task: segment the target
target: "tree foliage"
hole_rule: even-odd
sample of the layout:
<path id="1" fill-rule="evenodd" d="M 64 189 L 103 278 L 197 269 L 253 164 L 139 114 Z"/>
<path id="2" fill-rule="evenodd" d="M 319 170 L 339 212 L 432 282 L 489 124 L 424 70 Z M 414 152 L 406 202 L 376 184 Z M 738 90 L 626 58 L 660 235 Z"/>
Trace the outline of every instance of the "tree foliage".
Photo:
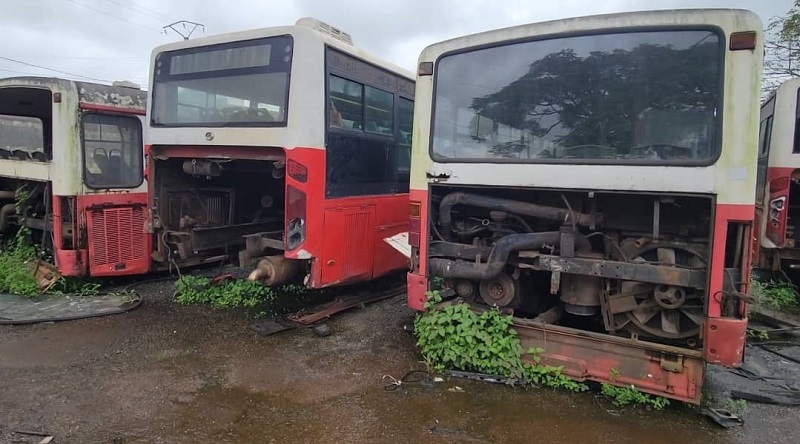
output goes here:
<path id="1" fill-rule="evenodd" d="M 768 25 L 765 46 L 764 77 L 762 87 L 765 94 L 771 91 L 788 78 L 800 76 L 800 0 L 795 0 L 791 9 L 784 16 L 772 18 Z"/>

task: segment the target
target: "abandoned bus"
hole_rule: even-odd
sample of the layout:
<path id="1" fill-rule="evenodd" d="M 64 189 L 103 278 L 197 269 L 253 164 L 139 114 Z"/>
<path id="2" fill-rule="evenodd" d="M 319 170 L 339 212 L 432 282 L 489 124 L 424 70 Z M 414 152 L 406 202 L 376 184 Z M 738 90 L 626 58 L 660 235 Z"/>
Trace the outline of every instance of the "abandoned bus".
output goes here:
<path id="1" fill-rule="evenodd" d="M 800 79 L 796 78 L 782 83 L 764 102 L 761 107 L 756 195 L 757 257 L 755 264 L 760 269 L 774 271 L 800 268 L 800 230 L 795 231 L 795 225 L 800 219 L 800 133 L 797 129 L 800 121 L 800 102 L 797 97 L 800 92 Z"/>
<path id="2" fill-rule="evenodd" d="M 149 270 L 149 243 L 144 231 L 145 222 L 146 188 L 143 176 L 143 117 L 145 113 L 146 93 L 128 82 L 116 82 L 111 86 L 51 78 L 21 77 L 0 79 L 0 236 L 7 235 L 21 224 L 31 229 L 35 240 L 40 241 L 51 251 L 59 272 L 66 276 L 107 276 L 141 274 Z M 17 212 L 15 201 L 22 207 Z"/>
<path id="3" fill-rule="evenodd" d="M 239 32 L 165 45 L 153 50 L 149 108 L 148 165 L 151 205 L 148 225 L 154 235 L 154 258 L 157 267 L 184 266 L 232 259 L 255 280 L 274 286 L 298 277 L 311 289 L 364 281 L 407 268 L 407 261 L 381 239 L 407 230 L 408 189 L 414 88 L 413 74 L 355 48 L 349 35 L 315 19 L 305 18 L 290 26 Z"/>
<path id="4" fill-rule="evenodd" d="M 428 289 L 440 289 L 472 304 L 496 306 L 511 311 L 524 348 L 542 347 L 544 363 L 565 368 L 563 373 L 577 379 L 635 386 L 642 391 L 694 403 L 700 400 L 705 362 L 737 367 L 742 362 L 747 320 L 745 303 L 748 286 L 756 172 L 757 111 L 762 60 L 762 25 L 756 14 L 738 10 L 674 10 L 585 17 L 500 29 L 431 45 L 420 54 L 417 80 L 410 199 L 411 270 L 408 276 L 408 304 L 422 310 Z"/>

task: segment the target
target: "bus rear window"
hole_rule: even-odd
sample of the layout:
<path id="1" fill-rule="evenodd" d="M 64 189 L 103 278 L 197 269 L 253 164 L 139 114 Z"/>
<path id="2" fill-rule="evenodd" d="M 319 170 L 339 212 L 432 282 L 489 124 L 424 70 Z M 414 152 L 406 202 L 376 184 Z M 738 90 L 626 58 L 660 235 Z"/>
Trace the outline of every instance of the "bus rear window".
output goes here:
<path id="1" fill-rule="evenodd" d="M 41 119 L 32 117 L 8 115 L 0 114 L 0 158 L 10 158 L 24 160 L 47 160 L 44 148 L 44 128 Z"/>
<path id="2" fill-rule="evenodd" d="M 437 63 L 431 154 L 438 161 L 601 163 L 711 164 L 719 154 L 719 105 L 721 100 L 724 39 L 712 30 L 665 30 L 576 36 L 515 43 L 443 56 Z"/>
<path id="3" fill-rule="evenodd" d="M 289 35 L 160 53 L 155 60 L 152 115 L 151 124 L 155 126 L 276 126 L 285 125 L 292 54 L 292 40 Z"/>
<path id="4" fill-rule="evenodd" d="M 136 188 L 143 182 L 143 149 L 141 124 L 138 118 L 121 116 L 97 114 L 85 114 L 82 118 L 82 135 L 84 151 L 84 181 L 87 186 L 95 189 L 118 188 Z"/>

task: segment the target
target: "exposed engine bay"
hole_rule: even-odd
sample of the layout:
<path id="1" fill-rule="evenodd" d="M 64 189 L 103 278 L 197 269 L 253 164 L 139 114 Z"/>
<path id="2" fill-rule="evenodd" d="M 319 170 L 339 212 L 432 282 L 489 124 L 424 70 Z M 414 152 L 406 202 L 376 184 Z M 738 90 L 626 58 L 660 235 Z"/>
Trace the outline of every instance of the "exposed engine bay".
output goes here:
<path id="1" fill-rule="evenodd" d="M 237 261 L 242 270 L 258 269 L 251 273 L 252 280 L 259 280 L 269 285 L 277 285 L 293 278 L 301 265 L 283 258 L 284 240 L 284 221 L 285 165 L 282 153 L 263 160 L 168 157 L 156 157 L 154 174 L 155 190 L 151 212 L 156 245 L 154 259 L 164 266 L 181 266 L 229 260 Z"/>
<path id="2" fill-rule="evenodd" d="M 701 345 L 702 326 L 705 321 L 714 202 L 712 196 L 575 191 L 567 190 L 480 188 L 432 186 L 428 276 L 441 278 L 460 298 L 512 310 L 515 316 L 588 330 L 637 337 L 694 348 Z M 725 266 L 726 286 L 733 288 L 740 279 L 744 230 L 729 227 Z M 736 301 L 730 298 L 722 304 L 734 312 Z"/>

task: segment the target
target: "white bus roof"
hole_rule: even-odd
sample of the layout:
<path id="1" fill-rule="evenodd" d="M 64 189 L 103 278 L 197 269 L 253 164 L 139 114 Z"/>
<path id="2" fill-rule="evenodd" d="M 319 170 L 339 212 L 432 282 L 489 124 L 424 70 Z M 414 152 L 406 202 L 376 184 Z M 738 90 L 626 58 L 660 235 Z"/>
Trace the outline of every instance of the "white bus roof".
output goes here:
<path id="1" fill-rule="evenodd" d="M 291 35 L 296 39 L 302 39 L 315 40 L 347 53 L 351 54 L 365 61 L 407 78 L 412 81 L 416 78 L 413 72 L 375 56 L 347 42 L 350 37 L 347 33 L 311 17 L 305 17 L 298 20 L 295 25 L 270 27 L 219 34 L 161 45 L 155 48 L 152 52 L 151 68 L 156 56 L 162 52 L 213 45 L 238 41 L 242 41 L 287 34 Z M 314 28 L 316 24 L 320 24 L 318 29 Z M 339 37 L 333 37 L 338 33 Z"/>
<path id="2" fill-rule="evenodd" d="M 668 24 L 689 26 L 708 23 L 716 23 L 722 21 L 721 15 L 729 15 L 728 21 L 737 22 L 738 27 L 750 27 L 761 30 L 762 26 L 761 18 L 751 11 L 742 9 L 720 8 L 696 8 L 687 9 L 655 10 L 593 15 L 512 26 L 454 38 L 435 43 L 425 48 L 419 58 L 419 62 L 428 61 L 442 53 L 467 47 L 479 46 L 504 41 L 564 33 L 586 33 L 595 30 L 606 30 L 616 28 L 642 28 L 650 25 L 661 26 Z"/>
<path id="3" fill-rule="evenodd" d="M 114 85 L 108 85 L 48 77 L 31 77 L 12 77 L 0 79 L 0 88 L 19 87 L 26 87 L 50 90 L 54 92 L 75 93 L 79 99 L 79 103 L 134 110 L 142 113 L 146 108 L 147 93 L 137 88 L 126 86 L 121 82 Z"/>

